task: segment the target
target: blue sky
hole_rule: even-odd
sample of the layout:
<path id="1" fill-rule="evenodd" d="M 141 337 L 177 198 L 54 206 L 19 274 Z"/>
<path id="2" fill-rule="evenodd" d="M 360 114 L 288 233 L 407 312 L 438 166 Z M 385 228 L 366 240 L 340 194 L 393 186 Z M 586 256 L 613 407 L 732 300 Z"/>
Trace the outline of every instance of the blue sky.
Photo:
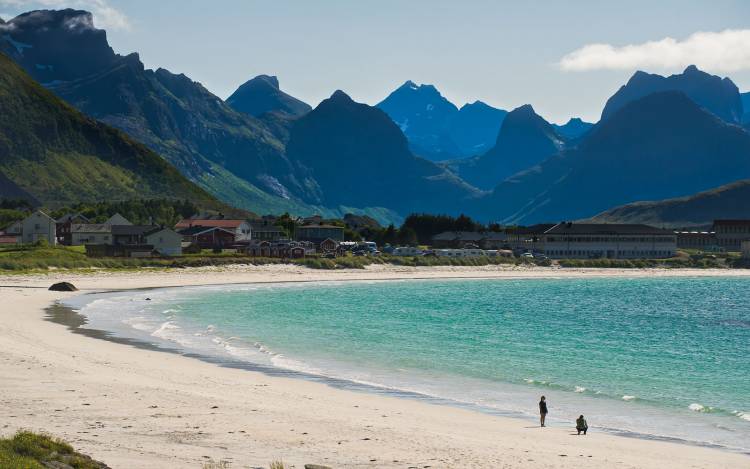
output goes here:
<path id="1" fill-rule="evenodd" d="M 93 10 L 97 26 L 106 28 L 111 45 L 119 54 L 137 51 L 148 68 L 162 67 L 190 76 L 224 99 L 241 83 L 258 74 L 278 75 L 282 89 L 314 105 L 340 88 L 359 101 L 374 104 L 406 80 L 434 84 L 446 97 L 458 105 L 478 99 L 507 110 L 530 102 L 543 117 L 560 123 L 575 115 L 596 121 L 607 98 L 638 68 L 662 74 L 682 71 L 687 62 L 695 62 L 707 71 L 732 78 L 742 91 L 750 91 L 750 1 L 632 1 L 628 2 L 574 1 L 408 1 L 218 0 L 212 1 L 158 0 L 0 0 L 0 15 L 5 19 L 28 9 L 72 7 Z"/>

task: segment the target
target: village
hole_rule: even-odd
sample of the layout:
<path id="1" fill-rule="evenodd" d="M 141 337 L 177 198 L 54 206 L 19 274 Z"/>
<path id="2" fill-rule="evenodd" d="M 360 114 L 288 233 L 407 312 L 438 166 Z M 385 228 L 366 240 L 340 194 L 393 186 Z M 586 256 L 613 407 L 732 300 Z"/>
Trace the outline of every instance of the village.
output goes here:
<path id="1" fill-rule="evenodd" d="M 566 259 L 667 259 L 675 257 L 679 250 L 709 253 L 739 252 L 743 258 L 750 258 L 750 220 L 715 220 L 711 229 L 702 231 L 672 230 L 640 224 L 604 224 L 569 222 L 538 224 L 526 227 L 495 227 L 491 230 L 441 231 L 420 242 L 416 239 L 401 243 L 367 241 L 365 236 L 383 229 L 371 218 L 348 215 L 342 220 L 325 220 L 320 216 L 294 219 L 284 227 L 279 217 L 268 215 L 258 219 L 232 219 L 219 214 L 199 214 L 179 220 L 173 227 L 153 223 L 135 224 L 117 212 L 101 223 L 94 223 L 81 213 L 69 213 L 55 219 L 40 209 L 0 230 L 0 246 L 28 245 L 65 246 L 82 246 L 87 256 L 94 258 L 119 257 L 137 258 L 156 257 L 173 257 L 204 252 L 228 253 L 257 258 L 299 259 L 307 257 L 378 256 L 385 255 L 401 257 L 429 256 L 451 258 L 494 257 L 535 259 L 539 261 Z"/>

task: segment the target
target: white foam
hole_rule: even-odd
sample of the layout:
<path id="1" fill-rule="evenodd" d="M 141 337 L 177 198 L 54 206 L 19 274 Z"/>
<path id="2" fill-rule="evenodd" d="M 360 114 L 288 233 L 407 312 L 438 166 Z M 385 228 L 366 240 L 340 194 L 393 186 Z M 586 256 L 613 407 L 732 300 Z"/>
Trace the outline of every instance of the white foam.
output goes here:
<path id="1" fill-rule="evenodd" d="M 578 393 L 582 393 L 586 391 L 587 389 L 587 388 L 580 386 L 575 386 L 575 388 L 574 392 Z"/>
<path id="2" fill-rule="evenodd" d="M 632 401 L 636 399 L 636 396 L 630 395 L 623 395 L 622 398 L 622 400 L 627 401 Z"/>
<path id="3" fill-rule="evenodd" d="M 699 412 L 703 412 L 707 411 L 706 407 L 698 403 L 692 403 L 687 407 L 692 411 Z"/>

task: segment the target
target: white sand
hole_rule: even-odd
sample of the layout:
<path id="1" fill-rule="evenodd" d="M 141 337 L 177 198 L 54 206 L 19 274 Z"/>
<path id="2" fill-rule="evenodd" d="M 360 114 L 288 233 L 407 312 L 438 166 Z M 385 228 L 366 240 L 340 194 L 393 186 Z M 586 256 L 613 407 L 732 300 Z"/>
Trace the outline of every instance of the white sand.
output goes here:
<path id="1" fill-rule="evenodd" d="M 260 373 L 230 369 L 169 353 L 146 350 L 71 333 L 64 326 L 44 320 L 44 307 L 71 294 L 50 292 L 44 288 L 57 281 L 68 280 L 84 290 L 118 289 L 159 286 L 302 280 L 469 277 L 520 278 L 524 277 L 682 275 L 749 275 L 744 271 L 566 270 L 495 267 L 477 268 L 401 268 L 380 266 L 362 271 L 318 271 L 288 266 L 270 266 L 129 273 L 63 274 L 0 277 L 0 386 L 0 434 L 8 435 L 20 428 L 45 431 L 66 439 L 80 450 L 116 468 L 200 468 L 205 461 L 227 459 L 233 467 L 267 467 L 272 460 L 280 459 L 300 469 L 306 463 L 326 464 L 335 468 L 444 467 L 477 468 L 525 467 L 628 468 L 704 467 L 749 468 L 749 456 L 707 448 L 620 437 L 593 431 L 586 437 L 572 436 L 570 428 L 538 428 L 534 420 L 501 418 L 449 407 L 337 389 L 303 380 L 270 377 Z"/>

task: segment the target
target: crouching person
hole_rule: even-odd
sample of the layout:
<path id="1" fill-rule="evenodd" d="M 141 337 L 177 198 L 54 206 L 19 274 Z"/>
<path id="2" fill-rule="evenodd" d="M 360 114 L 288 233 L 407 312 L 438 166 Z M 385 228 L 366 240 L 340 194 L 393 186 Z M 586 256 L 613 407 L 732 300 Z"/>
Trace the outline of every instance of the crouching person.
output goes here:
<path id="1" fill-rule="evenodd" d="M 576 429 L 579 435 L 580 435 L 582 431 L 584 435 L 586 435 L 588 428 L 587 422 L 586 421 L 583 415 L 580 415 L 578 419 L 576 421 Z"/>

